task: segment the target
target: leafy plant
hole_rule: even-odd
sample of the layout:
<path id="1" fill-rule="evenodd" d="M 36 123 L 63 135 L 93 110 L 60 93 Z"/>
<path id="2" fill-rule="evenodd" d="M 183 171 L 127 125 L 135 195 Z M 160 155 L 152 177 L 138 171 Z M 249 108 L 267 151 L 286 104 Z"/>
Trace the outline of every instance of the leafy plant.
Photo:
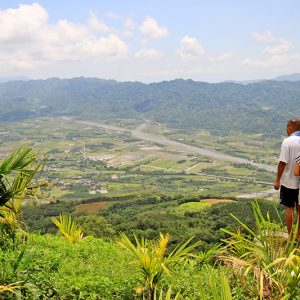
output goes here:
<path id="1" fill-rule="evenodd" d="M 155 289 L 153 300 L 178 300 L 182 299 L 182 296 L 178 292 L 174 297 L 173 299 L 172 294 L 172 288 L 170 285 L 169 287 L 164 297 L 164 293 L 163 290 L 160 290 L 160 292 L 158 296 L 157 289 Z"/>
<path id="2" fill-rule="evenodd" d="M 225 273 L 221 271 L 219 272 L 214 271 L 207 275 L 210 279 L 207 287 L 202 286 L 204 285 L 200 285 L 199 290 L 201 300 L 202 299 L 211 299 L 228 300 L 232 300 L 233 298 L 229 283 L 229 281 Z"/>
<path id="3" fill-rule="evenodd" d="M 21 229 L 23 225 L 20 215 L 21 205 L 26 198 L 31 197 L 37 199 L 37 192 L 41 186 L 45 185 L 45 183 L 38 183 L 33 180 L 34 176 L 40 171 L 42 170 L 42 163 L 35 163 L 36 157 L 31 148 L 27 148 L 22 146 L 6 158 L 0 165 L 0 220 L 2 233 L 7 235 L 15 242 L 17 230 L 24 233 Z"/>
<path id="4" fill-rule="evenodd" d="M 70 214 L 60 214 L 58 219 L 54 217 L 51 218 L 52 222 L 58 227 L 61 234 L 68 240 L 74 242 L 83 239 L 83 235 L 82 231 L 77 225 L 72 218 Z"/>
<path id="5" fill-rule="evenodd" d="M 222 260 L 228 263 L 232 266 L 234 275 L 239 277 L 242 283 L 244 277 L 253 277 L 256 281 L 257 293 L 260 299 L 267 299 L 276 295 L 282 298 L 287 299 L 299 293 L 298 282 L 300 275 L 299 260 L 300 262 L 299 251 L 296 247 L 294 239 L 290 240 L 285 238 L 284 226 L 282 222 L 278 223 L 272 222 L 268 214 L 264 217 L 257 202 L 252 204 L 256 222 L 256 232 L 250 228 L 241 221 L 233 216 L 240 224 L 244 231 L 232 232 L 225 230 L 224 231 L 231 236 L 225 240 L 226 244 L 227 255 L 219 256 Z"/>
<path id="6" fill-rule="evenodd" d="M 16 292 L 24 287 L 22 284 L 22 282 L 15 282 L 15 283 L 4 285 L 0 285 L 0 295 L 2 294 L 6 294 L 10 293 L 12 294 L 16 294 Z"/>
<path id="7" fill-rule="evenodd" d="M 6 249 L 4 253 L 1 249 L 0 252 L 0 262 L 1 266 L 0 273 L 0 295 L 4 296 L 4 298 L 0 297 L 2 299 L 7 299 L 8 295 L 11 294 L 16 295 L 23 291 L 27 290 L 32 287 L 30 284 L 27 284 L 26 280 L 23 280 L 23 276 L 27 271 L 21 265 L 24 259 L 24 255 L 27 248 L 23 248 L 22 250 L 18 251 L 10 249 Z"/>
<path id="8" fill-rule="evenodd" d="M 0 213 L 0 230 L 2 237 L 0 243 L 0 247 L 4 249 L 7 248 L 13 248 L 17 245 L 17 241 L 19 242 L 26 238 L 27 233 L 22 229 L 22 222 L 13 211 L 9 210 L 2 210 Z"/>
<path id="9" fill-rule="evenodd" d="M 142 286 L 136 289 L 137 294 L 144 295 L 145 291 L 149 300 L 154 299 L 154 290 L 164 274 L 171 276 L 171 272 L 170 267 L 179 263 L 192 256 L 193 256 L 192 251 L 202 242 L 197 242 L 191 245 L 189 245 L 192 239 L 191 238 L 183 244 L 179 244 L 169 255 L 167 251 L 170 240 L 170 234 L 163 235 L 161 232 L 158 241 L 148 240 L 142 237 L 140 241 L 135 235 L 135 246 L 125 234 L 121 234 L 120 245 L 129 250 L 133 258 L 132 263 L 137 265 L 141 273 L 143 279 L 141 280 Z"/>
<path id="10" fill-rule="evenodd" d="M 212 247 L 198 253 L 197 252 L 196 259 L 189 262 L 194 266 L 201 266 L 205 264 L 212 264 L 217 260 L 219 255 L 224 251 L 220 244 L 216 244 L 212 246 Z"/>

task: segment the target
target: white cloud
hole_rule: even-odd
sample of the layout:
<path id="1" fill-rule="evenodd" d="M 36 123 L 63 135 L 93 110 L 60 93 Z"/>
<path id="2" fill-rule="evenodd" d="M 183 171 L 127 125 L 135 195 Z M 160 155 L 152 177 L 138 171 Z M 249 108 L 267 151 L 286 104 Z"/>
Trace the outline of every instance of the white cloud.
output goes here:
<path id="1" fill-rule="evenodd" d="M 144 40 L 146 40 L 160 38 L 167 36 L 169 34 L 167 28 L 158 25 L 156 20 L 150 17 L 146 17 L 146 18 L 143 23 L 139 28 L 139 29 L 142 34 Z"/>
<path id="2" fill-rule="evenodd" d="M 126 30 L 123 32 L 122 31 L 122 36 L 126 38 L 130 38 L 134 36 L 132 35 L 134 35 L 132 31 Z"/>
<path id="3" fill-rule="evenodd" d="M 41 56 L 43 60 L 58 61 L 70 61 L 95 59 L 99 60 L 103 56 L 115 57 L 123 55 L 127 53 L 127 47 L 119 37 L 112 34 L 107 37 L 103 37 L 95 38 L 92 36 L 87 37 L 84 39 L 78 39 L 70 40 L 66 43 L 60 42 L 55 44 L 51 44 L 45 43 L 43 48 L 41 50 Z"/>
<path id="4" fill-rule="evenodd" d="M 118 19 L 119 17 L 120 16 L 116 13 L 111 11 L 108 11 L 106 14 L 109 18 L 114 19 Z"/>
<path id="5" fill-rule="evenodd" d="M 276 45 L 271 46 L 267 46 L 264 50 L 263 52 L 269 54 L 273 55 L 277 54 L 281 54 L 286 53 L 294 47 L 294 45 L 291 41 L 284 39 L 278 39 L 276 43 Z"/>
<path id="6" fill-rule="evenodd" d="M 98 19 L 96 15 L 93 13 L 91 13 L 88 22 L 89 27 L 94 30 L 100 32 L 110 32 L 111 30 L 102 20 Z"/>
<path id="7" fill-rule="evenodd" d="M 135 23 L 134 22 L 131 18 L 127 18 L 123 23 L 123 26 L 124 30 L 122 34 L 122 36 L 126 38 L 130 38 L 134 36 L 134 32 L 133 32 L 136 27 Z"/>
<path id="8" fill-rule="evenodd" d="M 128 30 L 134 30 L 136 26 L 135 25 L 134 21 L 131 19 L 129 18 L 125 20 L 123 24 L 124 28 Z"/>
<path id="9" fill-rule="evenodd" d="M 111 35 L 107 37 L 96 38 L 98 39 L 94 40 L 93 38 L 89 40 L 91 48 L 91 51 L 88 51 L 88 55 L 91 54 L 95 56 L 101 55 L 114 56 L 124 55 L 127 54 L 127 45 L 116 35 Z"/>
<path id="10" fill-rule="evenodd" d="M 235 56 L 231 53 L 225 53 L 215 56 L 213 56 L 209 59 L 213 62 L 224 62 L 233 58 Z"/>
<path id="11" fill-rule="evenodd" d="M 263 56 L 260 58 L 255 58 L 247 57 L 240 63 L 245 66 L 266 68 L 283 67 L 288 64 L 292 63 L 292 60 L 299 60 L 299 55 L 296 53 L 292 53 L 291 51 L 294 47 L 293 42 L 281 37 L 277 37 L 273 35 L 270 31 L 266 31 L 262 33 L 256 32 L 252 35 L 254 39 L 261 43 L 266 44 L 265 48 L 262 51 Z"/>
<path id="12" fill-rule="evenodd" d="M 267 59 L 256 59 L 248 58 L 244 59 L 241 63 L 243 65 L 247 65 L 253 67 L 276 67 L 283 66 L 288 63 L 292 63 L 300 60 L 300 56 L 298 54 L 294 54 L 292 55 L 274 55 Z"/>
<path id="13" fill-rule="evenodd" d="M 177 55 L 183 59 L 191 59 L 196 58 L 202 55 L 205 51 L 203 47 L 201 45 L 196 38 L 186 36 L 182 38 L 180 42 L 180 46 L 177 51 Z"/>
<path id="14" fill-rule="evenodd" d="M 38 4 L 34 3 L 31 5 L 20 5 L 18 9 L 9 9 L 0 11 L 0 41 L 3 42 L 15 40 L 16 41 L 24 39 L 28 39 L 28 37 L 34 38 L 34 36 L 39 30 L 42 27 L 47 23 L 48 19 L 48 15 L 45 9 Z"/>
<path id="15" fill-rule="evenodd" d="M 0 64 L 8 68 L 27 68 L 55 61 L 67 61 L 98 60 L 102 57 L 122 57 L 128 54 L 128 46 L 117 34 L 102 35 L 111 31 L 108 26 L 92 14 L 86 24 L 79 24 L 70 22 L 67 20 L 60 20 L 54 24 L 49 24 L 47 11 L 36 2 L 31 5 L 22 5 L 14 9 L 0 10 Z"/>
<path id="16" fill-rule="evenodd" d="M 155 49 L 143 49 L 139 51 L 134 55 L 136 58 L 148 60 L 159 60 L 163 58 L 163 53 Z"/>
<path id="17" fill-rule="evenodd" d="M 266 43 L 272 42 L 277 39 L 275 39 L 270 31 L 266 31 L 262 33 L 260 33 L 254 32 L 252 35 L 255 40 Z"/>
<path id="18" fill-rule="evenodd" d="M 263 53 L 272 55 L 283 54 L 289 52 L 294 46 L 294 44 L 290 41 L 284 38 L 280 38 L 276 37 L 269 31 L 265 31 L 264 33 L 260 33 L 254 32 L 252 35 L 254 39 L 265 44 L 269 44 L 264 48 Z"/>
<path id="19" fill-rule="evenodd" d="M 248 58 L 243 59 L 241 63 L 241 65 L 243 65 L 255 67 L 266 67 L 270 65 L 270 61 L 269 60 L 265 61 L 266 60 L 261 60 L 253 59 L 248 57 Z"/>
<path id="20" fill-rule="evenodd" d="M 0 55 L 0 65 L 4 65 L 6 68 L 11 69 L 17 68 L 18 69 L 31 69 L 34 67 L 34 63 L 33 58 L 29 55 L 20 51 L 19 51 L 17 57 L 13 57 L 9 55 Z"/>

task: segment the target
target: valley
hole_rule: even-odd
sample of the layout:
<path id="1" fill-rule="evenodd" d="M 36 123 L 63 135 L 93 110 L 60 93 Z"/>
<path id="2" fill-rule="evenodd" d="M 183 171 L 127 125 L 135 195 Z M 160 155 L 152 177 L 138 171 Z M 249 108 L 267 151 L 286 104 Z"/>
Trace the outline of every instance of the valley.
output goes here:
<path id="1" fill-rule="evenodd" d="M 154 193 L 165 193 L 173 195 L 178 193 L 198 195 L 210 194 L 213 189 L 215 194 L 233 196 L 269 190 L 272 185 L 276 162 L 276 157 L 279 152 L 277 138 L 270 136 L 266 137 L 261 134 L 248 135 L 237 133 L 237 135 L 227 135 L 212 134 L 202 129 L 192 129 L 187 131 L 169 128 L 161 124 L 148 122 L 140 124 L 135 120 L 118 120 L 114 122 L 101 122 L 81 120 L 68 117 L 59 117 L 55 118 L 38 118 L 16 123 L 2 123 L 0 152 L 3 157 L 21 144 L 30 146 L 46 159 L 45 179 L 51 181 L 52 188 L 42 194 L 41 201 L 46 201 L 76 199 L 87 199 L 91 197 L 114 196 L 121 196 L 125 194 Z"/>
<path id="2" fill-rule="evenodd" d="M 278 203 L 278 193 L 272 189 L 280 143 L 277 136 L 260 134 L 243 134 L 239 132 L 232 132 L 227 135 L 198 128 L 186 130 L 171 128 L 163 124 L 132 119 L 101 120 L 95 121 L 63 116 L 51 118 L 45 117 L 1 124 L 1 134 L 0 152 L 3 158 L 21 145 L 31 147 L 36 152 L 39 161 L 44 161 L 45 165 L 39 179 L 48 183 L 46 187 L 41 188 L 38 201 L 30 200 L 23 208 L 23 218 L 31 232 L 53 233 L 55 228 L 50 218 L 63 213 L 70 213 L 77 217 L 88 214 L 90 219 L 95 214 L 105 220 L 110 232 L 122 232 L 155 238 L 159 232 L 170 232 L 176 241 L 183 241 L 186 236 L 196 235 L 209 244 L 219 241 L 225 235 L 220 231 L 213 230 L 224 223 L 228 229 L 237 226 L 229 213 L 234 213 L 252 224 L 250 205 L 254 198 L 265 202 L 267 209 L 273 209 Z M 105 235 L 106 230 L 97 230 L 100 237 Z M 214 214 L 222 208 L 222 214 L 216 218 Z"/>

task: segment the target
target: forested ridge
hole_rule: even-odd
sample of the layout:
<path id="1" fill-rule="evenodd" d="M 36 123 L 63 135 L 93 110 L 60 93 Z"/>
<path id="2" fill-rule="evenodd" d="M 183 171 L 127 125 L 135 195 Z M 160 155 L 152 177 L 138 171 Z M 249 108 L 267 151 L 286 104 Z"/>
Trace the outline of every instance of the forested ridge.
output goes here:
<path id="1" fill-rule="evenodd" d="M 281 132 L 288 118 L 300 116 L 300 106 L 298 105 L 300 97 L 300 81 L 291 82 L 287 81 L 263 81 L 246 85 L 228 82 L 215 84 L 179 79 L 148 84 L 137 82 L 121 82 L 81 77 L 70 79 L 63 79 L 53 78 L 45 80 L 15 81 L 0 84 L 0 102 L 1 106 L 0 121 L 16 121 L 32 117 L 65 115 L 97 120 L 114 120 L 124 118 L 147 119 L 165 124 L 171 127 L 188 129 L 193 128 L 217 129 L 223 131 L 237 130 L 243 132 Z"/>

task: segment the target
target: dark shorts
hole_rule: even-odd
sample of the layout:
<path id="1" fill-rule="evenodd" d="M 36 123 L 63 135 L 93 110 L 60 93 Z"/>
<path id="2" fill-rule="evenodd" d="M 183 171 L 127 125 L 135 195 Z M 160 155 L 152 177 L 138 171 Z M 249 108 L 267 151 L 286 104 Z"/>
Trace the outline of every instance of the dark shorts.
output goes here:
<path id="1" fill-rule="evenodd" d="M 298 197 L 299 193 L 299 189 L 291 189 L 284 186 L 281 186 L 280 191 L 280 203 L 287 207 L 295 207 L 296 204 L 299 204 L 299 200 Z"/>

